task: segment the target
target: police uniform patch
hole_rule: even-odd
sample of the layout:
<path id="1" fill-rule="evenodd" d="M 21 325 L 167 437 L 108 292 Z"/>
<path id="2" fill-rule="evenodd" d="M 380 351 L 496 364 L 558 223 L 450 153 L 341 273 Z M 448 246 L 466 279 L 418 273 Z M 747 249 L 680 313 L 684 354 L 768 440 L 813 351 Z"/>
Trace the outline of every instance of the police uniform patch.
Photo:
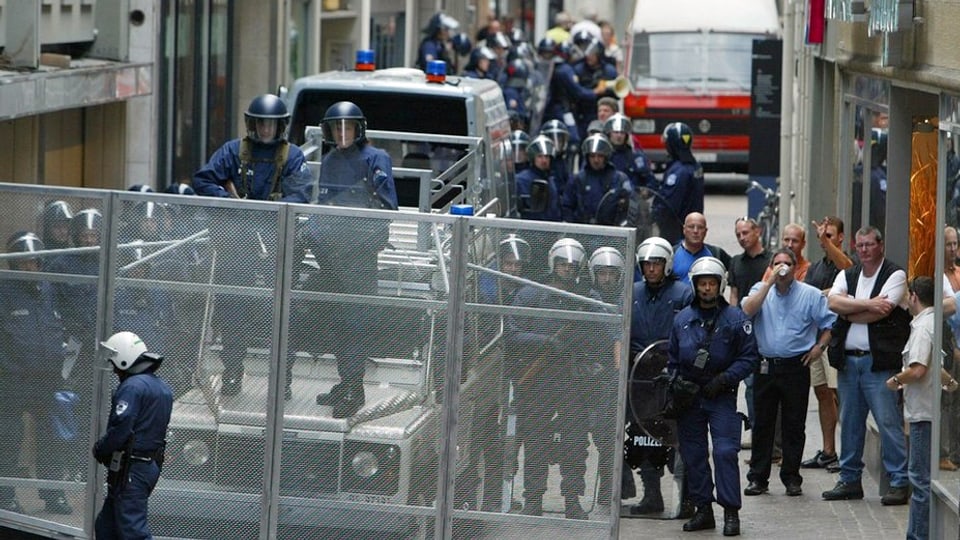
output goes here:
<path id="1" fill-rule="evenodd" d="M 746 335 L 748 335 L 752 334 L 752 322 L 748 320 L 743 322 L 743 330 Z"/>
<path id="2" fill-rule="evenodd" d="M 673 186 L 677 183 L 677 178 L 676 174 L 670 174 L 665 181 L 666 186 Z"/>
<path id="3" fill-rule="evenodd" d="M 115 414 L 120 417 L 128 408 L 128 403 L 122 400 L 117 402 L 115 409 Z"/>

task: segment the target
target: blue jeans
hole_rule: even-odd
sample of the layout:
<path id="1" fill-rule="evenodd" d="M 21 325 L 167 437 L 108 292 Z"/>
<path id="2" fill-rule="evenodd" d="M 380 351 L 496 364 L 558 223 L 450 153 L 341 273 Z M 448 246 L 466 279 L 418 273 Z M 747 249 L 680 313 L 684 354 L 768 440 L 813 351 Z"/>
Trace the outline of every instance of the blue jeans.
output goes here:
<path id="1" fill-rule="evenodd" d="M 926 540 L 929 536 L 930 486 L 931 456 L 931 422 L 927 421 L 909 423 L 909 439 L 910 443 L 909 460 L 909 479 L 912 489 L 909 511 L 909 517 L 906 536 L 907 540 Z"/>
<path id="2" fill-rule="evenodd" d="M 867 412 L 871 412 L 878 426 L 881 442 L 881 454 L 883 466 L 889 475 L 891 487 L 904 487 L 908 485 L 906 444 L 902 428 L 902 415 L 897 406 L 897 394 L 886 387 L 885 382 L 894 372 L 889 370 L 872 372 L 872 356 L 847 356 L 844 368 L 838 372 L 838 392 L 840 404 L 839 420 L 841 424 L 840 481 L 847 483 L 860 483 L 864 464 L 862 460 L 865 440 Z"/>

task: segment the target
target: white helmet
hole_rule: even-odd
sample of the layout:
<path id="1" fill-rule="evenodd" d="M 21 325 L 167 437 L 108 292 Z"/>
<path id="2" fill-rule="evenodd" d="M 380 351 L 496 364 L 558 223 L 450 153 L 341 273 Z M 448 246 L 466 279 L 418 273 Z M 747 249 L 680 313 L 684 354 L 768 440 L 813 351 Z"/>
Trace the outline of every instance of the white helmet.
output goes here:
<path id="1" fill-rule="evenodd" d="M 503 240 L 499 244 L 499 252 L 501 257 L 509 255 L 521 263 L 526 263 L 530 262 L 531 256 L 531 249 L 528 242 L 515 234 L 511 233 Z"/>
<path id="2" fill-rule="evenodd" d="M 548 252 L 548 267 L 550 272 L 554 273 L 555 260 L 559 258 L 579 268 L 585 256 L 585 250 L 580 242 L 571 238 L 561 238 L 555 242 Z"/>
<path id="3" fill-rule="evenodd" d="M 696 287 L 695 279 L 698 277 L 709 276 L 716 276 L 719 280 L 719 289 L 718 294 L 722 296 L 724 292 L 726 284 L 726 268 L 720 260 L 714 257 L 703 257 L 696 260 L 691 266 L 688 274 L 690 280 L 691 286 Z"/>
<path id="4" fill-rule="evenodd" d="M 664 275 L 668 276 L 672 274 L 673 258 L 673 246 L 665 239 L 661 237 L 650 237 L 643 241 L 638 247 L 636 255 L 637 264 L 646 261 L 664 260 Z"/>
<path id="5" fill-rule="evenodd" d="M 625 264 L 625 260 L 622 254 L 616 249 L 612 247 L 600 247 L 592 254 L 588 262 L 588 266 L 592 283 L 596 283 L 596 270 L 602 267 L 612 267 L 618 270 L 622 279 Z"/>
<path id="6" fill-rule="evenodd" d="M 117 370 L 132 373 L 140 371 L 130 371 L 142 354 L 146 352 L 147 348 L 143 341 L 134 333 L 127 331 L 124 331 L 113 334 L 107 341 L 101 342 L 101 345 L 107 352 L 109 360 Z"/>

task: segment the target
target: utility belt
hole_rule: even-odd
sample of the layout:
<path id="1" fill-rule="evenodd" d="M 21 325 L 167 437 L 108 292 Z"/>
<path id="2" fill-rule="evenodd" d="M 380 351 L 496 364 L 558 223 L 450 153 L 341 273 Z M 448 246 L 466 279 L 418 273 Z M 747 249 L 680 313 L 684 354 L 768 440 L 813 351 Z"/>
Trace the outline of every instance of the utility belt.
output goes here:
<path id="1" fill-rule="evenodd" d="M 165 445 L 151 451 L 143 451 L 135 450 L 130 453 L 129 457 L 131 460 L 145 462 L 156 462 L 158 466 L 162 467 L 164 461 L 165 451 Z"/>

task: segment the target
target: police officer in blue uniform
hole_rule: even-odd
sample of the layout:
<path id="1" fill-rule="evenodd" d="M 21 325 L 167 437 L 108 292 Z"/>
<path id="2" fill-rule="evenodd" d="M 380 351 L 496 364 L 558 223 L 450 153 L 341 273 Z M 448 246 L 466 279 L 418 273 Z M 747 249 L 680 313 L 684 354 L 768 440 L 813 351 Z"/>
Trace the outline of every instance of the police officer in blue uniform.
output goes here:
<path id="1" fill-rule="evenodd" d="M 724 509 L 724 536 L 734 536 L 740 533 L 739 510 L 741 506 L 740 476 L 737 458 L 741 437 L 741 419 L 737 412 L 737 389 L 740 381 L 753 371 L 758 362 L 758 351 L 750 319 L 738 308 L 728 304 L 723 295 L 726 282 L 726 270 L 722 262 L 713 257 L 704 257 L 694 262 L 688 275 L 695 292 L 694 302 L 676 315 L 669 337 L 667 371 L 699 385 L 700 390 L 691 407 L 680 413 L 677 419 L 679 448 L 686 470 L 686 484 L 696 509 L 694 516 L 683 525 L 684 532 L 716 528 L 712 506 L 714 485 L 708 458 L 708 447 L 712 445 L 716 485 L 716 500 Z M 708 444 L 708 430 L 712 443 Z"/>
<path id="2" fill-rule="evenodd" d="M 518 207 L 521 218 L 545 221 L 561 221 L 560 193 L 556 179 L 552 173 L 551 165 L 555 151 L 554 142 L 545 136 L 541 135 L 533 139 L 527 146 L 527 156 L 530 166 L 516 175 Z"/>
<path id="3" fill-rule="evenodd" d="M 71 229 L 70 226 L 73 215 L 72 209 L 66 201 L 56 200 L 47 204 L 42 211 L 41 222 L 43 241 L 46 249 L 61 249 L 70 247 L 71 243 L 70 234 Z"/>
<path id="4" fill-rule="evenodd" d="M 632 123 L 629 117 L 621 113 L 615 113 L 609 117 L 603 125 L 603 132 L 609 140 L 613 148 L 610 158 L 610 163 L 618 170 L 625 173 L 631 180 L 637 188 L 656 189 L 656 178 L 651 169 L 649 160 L 642 148 L 634 148 L 632 138 Z"/>
<path id="5" fill-rule="evenodd" d="M 528 87 L 529 69 L 525 60 L 518 57 L 511 60 L 506 66 L 502 73 L 500 82 L 505 104 L 509 112 L 519 116 L 524 125 L 528 125 L 530 120 L 527 105 L 530 100 L 530 91 Z"/>
<path id="6" fill-rule="evenodd" d="M 463 77 L 478 79 L 493 79 L 493 75 L 491 71 L 492 65 L 497 59 L 496 54 L 488 47 L 482 45 L 475 48 L 470 54 L 468 62 L 462 74 Z"/>
<path id="7" fill-rule="evenodd" d="M 676 315 L 691 303 L 694 294 L 689 286 L 672 274 L 673 249 L 669 242 L 661 237 L 652 237 L 643 241 L 637 249 L 637 262 L 644 280 L 634 283 L 630 341 L 630 357 L 635 358 L 654 342 L 668 338 Z M 669 456 L 668 451 L 662 443 L 654 446 L 647 446 L 637 453 L 638 463 L 625 464 L 625 470 L 629 471 L 628 466 L 637 467 L 644 489 L 643 497 L 640 502 L 630 507 L 624 517 L 637 517 L 647 514 L 658 514 L 664 511 L 661 484 L 664 465 Z M 631 366 L 631 371 L 639 379 L 651 381 L 660 374 L 666 361 L 664 357 L 661 362 L 648 362 L 651 365 Z M 646 403 L 635 401 L 634 410 L 644 410 Z M 632 394 L 634 399 L 646 397 L 635 390 Z M 630 486 L 635 491 L 632 474 L 629 475 Z M 625 490 L 624 499 L 632 495 Z M 649 382 L 641 388 L 650 388 Z"/>
<path id="8" fill-rule="evenodd" d="M 3 435 L 0 439 L 0 476 L 16 477 L 20 474 L 17 462 L 23 441 L 23 412 L 31 412 L 36 420 L 37 438 L 37 476 L 44 479 L 62 480 L 64 460 L 69 451 L 62 435 L 57 433 L 51 418 L 56 392 L 62 389 L 64 357 L 64 330 L 53 288 L 47 281 L 5 280 L 0 289 L 0 391 L 5 410 L 1 416 Z M 14 233 L 5 245 L 8 253 L 36 253 L 38 257 L 16 258 L 8 260 L 11 271 L 40 272 L 42 265 L 40 254 L 45 248 L 37 234 L 27 231 Z M 40 499 L 45 501 L 45 512 L 64 515 L 73 512 L 62 490 L 45 488 L 39 490 Z M 15 496 L 14 486 L 1 486 L 0 491 L 0 509 L 15 512 L 24 511 Z"/>
<path id="9" fill-rule="evenodd" d="M 93 447 L 92 452 L 97 462 L 108 467 L 108 491 L 102 508 L 96 519 L 95 528 L 96 538 L 100 540 L 125 539 L 152 539 L 147 520 L 148 499 L 158 481 L 164 461 L 165 439 L 173 405 L 173 395 L 170 387 L 155 373 L 163 361 L 163 357 L 149 352 L 143 341 L 135 333 L 124 331 L 113 335 L 101 345 L 120 383 L 112 396 L 110 413 L 106 431 Z"/>
<path id="10" fill-rule="evenodd" d="M 286 140 L 285 133 L 290 116 L 284 103 L 276 95 L 264 94 L 253 99 L 244 114 L 247 136 L 229 141 L 219 148 L 205 165 L 195 172 L 193 178 L 193 189 L 198 195 L 207 196 L 243 198 L 301 203 L 308 203 L 311 184 L 311 176 L 301 149 Z"/>
<path id="11" fill-rule="evenodd" d="M 317 203 L 322 205 L 389 210 L 398 210 L 398 203 L 390 155 L 368 144 L 366 137 L 366 119 L 359 107 L 350 101 L 336 102 L 328 108 L 322 122 L 324 141 L 333 147 L 322 160 Z M 312 290 L 368 295 L 377 294 L 377 255 L 388 243 L 389 221 L 369 218 L 353 218 L 320 216 L 308 223 L 304 237 L 314 255 L 319 271 L 306 287 Z M 320 339 L 334 346 L 340 380 L 328 393 L 319 394 L 316 398 L 317 405 L 331 406 L 334 419 L 353 416 L 365 402 L 363 380 L 365 363 L 372 353 L 381 332 L 381 317 L 370 307 L 357 304 L 336 304 L 320 313 L 336 316 L 336 320 L 324 325 L 328 331 L 316 329 L 314 323 L 308 326 L 318 335 L 301 337 Z M 292 374 L 288 371 L 288 384 Z"/>
<path id="12" fill-rule="evenodd" d="M 586 139 L 587 131 L 591 122 L 597 119 L 597 98 L 605 95 L 614 96 L 613 92 L 605 87 L 607 82 L 616 79 L 617 71 L 614 65 L 605 61 L 604 45 L 598 38 L 589 38 L 580 46 L 584 57 L 573 64 L 573 70 L 580 85 L 590 90 L 594 90 L 601 86 L 600 91 L 594 93 L 593 99 L 586 99 L 578 104 L 575 117 L 580 140 Z"/>
<path id="13" fill-rule="evenodd" d="M 543 496 L 546 492 L 549 464 L 559 462 L 561 478 L 560 490 L 565 499 L 565 517 L 573 519 L 588 519 L 579 502 L 579 496 L 584 493 L 587 450 L 587 436 L 579 408 L 575 407 L 576 395 L 569 386 L 575 379 L 571 371 L 582 351 L 572 344 L 578 341 L 562 339 L 565 333 L 581 333 L 565 320 L 512 316 L 507 319 L 506 342 L 506 370 L 516 389 L 518 410 L 517 435 L 524 444 L 524 515 L 539 516 L 543 514 Z M 585 292 L 579 286 L 579 275 L 585 256 L 583 245 L 571 238 L 562 238 L 553 244 L 548 253 L 549 273 L 545 281 L 546 285 L 568 292 Z M 517 291 L 513 306 L 554 309 L 570 309 L 575 301 L 544 288 L 528 285 Z M 556 431 L 560 432 L 560 443 L 554 442 Z"/>
<path id="14" fill-rule="evenodd" d="M 593 134 L 585 139 L 581 150 L 588 162 L 586 167 L 572 178 L 563 192 L 562 208 L 564 221 L 580 223 L 607 225 L 619 225 L 625 213 L 627 203 L 634 190 L 633 184 L 625 174 L 617 170 L 609 161 L 613 147 L 603 134 Z"/>
<path id="15" fill-rule="evenodd" d="M 528 155 L 528 147 L 531 141 L 530 137 L 524 130 L 516 129 L 511 132 L 510 141 L 515 173 L 518 174 L 530 166 Z"/>
<path id="16" fill-rule="evenodd" d="M 576 146 L 580 145 L 581 138 L 577 126 L 575 116 L 581 104 L 595 103 L 597 96 L 605 93 L 605 83 L 598 83 L 592 90 L 581 85 L 573 68 L 567 60 L 562 44 L 558 44 L 549 38 L 543 38 L 538 45 L 538 53 L 543 60 L 553 62 L 553 70 L 550 82 L 548 98 L 544 113 L 544 119 L 556 119 L 562 121 L 570 131 L 571 143 Z"/>
<path id="17" fill-rule="evenodd" d="M 451 35 L 456 32 L 459 27 L 459 22 L 454 18 L 442 12 L 438 12 L 432 16 L 423 32 L 425 36 L 419 45 L 415 67 L 425 71 L 430 61 L 441 60 L 446 63 L 447 76 L 455 73 L 456 66 L 448 45 L 451 39 Z"/>
<path id="18" fill-rule="evenodd" d="M 77 368 L 70 377 L 82 384 L 92 379 L 92 362 L 95 340 L 97 311 L 90 306 L 97 306 L 97 284 L 79 284 L 59 283 L 54 286 L 68 336 L 73 337 L 80 345 L 79 357 L 76 364 Z M 74 248 L 93 248 L 100 245 L 103 220 L 101 212 L 94 208 L 87 208 L 76 213 L 71 221 L 71 236 Z M 92 276 L 97 276 L 100 272 L 100 250 L 94 250 L 69 253 L 54 258 L 45 269 L 53 273 L 59 273 Z"/>
<path id="19" fill-rule="evenodd" d="M 670 160 L 665 170 L 652 206 L 655 219 L 659 227 L 661 236 L 672 242 L 680 242 L 682 235 L 682 225 L 687 215 L 692 212 L 704 213 L 704 181 L 702 168 L 693 155 L 691 149 L 693 138 L 692 130 L 685 124 L 677 121 L 666 126 L 662 135 L 662 139 Z"/>
<path id="20" fill-rule="evenodd" d="M 551 163 L 551 170 L 556 180 L 561 196 L 571 177 L 575 152 L 568 151 L 568 146 L 570 143 L 570 130 L 561 120 L 553 119 L 544 123 L 539 131 L 539 135 L 543 135 L 551 139 L 554 145 L 554 153 Z"/>
<path id="21" fill-rule="evenodd" d="M 207 163 L 193 174 L 193 188 L 197 195 L 230 198 L 242 198 L 299 203 L 309 203 L 312 178 L 302 151 L 295 145 L 288 142 L 285 134 L 290 115 L 283 103 L 276 95 L 264 94 L 253 99 L 244 114 L 247 133 L 243 138 L 229 141 L 216 151 Z M 211 235 L 217 255 L 217 284 L 240 286 L 272 286 L 275 280 L 274 258 L 269 256 L 276 237 L 275 227 L 236 219 L 232 213 L 220 219 L 210 216 Z M 220 390 L 223 396 L 234 396 L 241 392 L 244 373 L 243 363 L 248 343 L 269 340 L 269 324 L 264 322 L 265 309 L 251 310 L 249 297 L 222 294 L 217 297 L 211 326 L 221 332 L 222 346 L 220 358 L 224 366 Z"/>
<path id="22" fill-rule="evenodd" d="M 612 497 L 613 465 L 612 457 L 615 449 L 622 451 L 622 437 L 615 437 L 614 416 L 606 409 L 602 410 L 590 405 L 616 403 L 621 355 L 622 331 L 618 324 L 598 325 L 596 335 L 600 337 L 600 354 L 593 357 L 593 366 L 586 365 L 585 375 L 581 381 L 590 387 L 584 394 L 596 393 L 580 404 L 599 454 L 597 473 L 600 479 L 600 491 L 596 501 L 601 505 L 610 505 Z M 622 305 L 624 281 L 627 267 L 624 257 L 618 249 L 608 246 L 601 246 L 592 253 L 587 264 L 591 280 L 590 297 L 617 306 Z M 632 472 L 622 469 L 620 477 L 622 498 L 624 488 L 633 486 Z"/>

